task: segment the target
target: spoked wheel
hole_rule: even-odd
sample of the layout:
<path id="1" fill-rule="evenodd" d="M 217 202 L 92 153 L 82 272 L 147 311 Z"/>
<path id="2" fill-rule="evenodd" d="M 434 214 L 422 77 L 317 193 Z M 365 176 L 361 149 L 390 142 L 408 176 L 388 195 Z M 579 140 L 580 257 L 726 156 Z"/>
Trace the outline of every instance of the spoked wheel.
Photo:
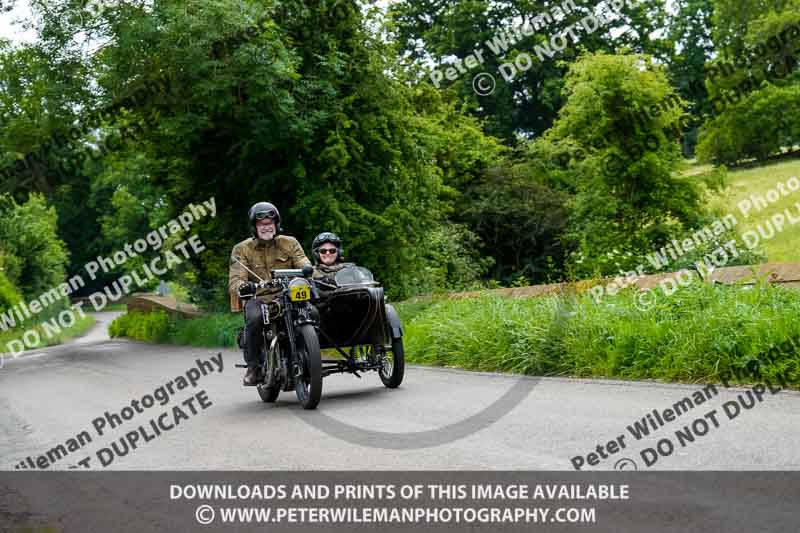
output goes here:
<path id="1" fill-rule="evenodd" d="M 404 375 L 404 347 L 402 337 L 400 337 L 392 340 L 392 349 L 384 354 L 383 365 L 379 370 L 380 379 L 387 388 L 397 388 L 402 382 Z"/>
<path id="2" fill-rule="evenodd" d="M 262 401 L 266 403 L 274 403 L 280 392 L 280 385 L 277 378 L 278 360 L 279 353 L 275 350 L 267 350 L 266 363 L 264 368 L 265 382 L 258 385 L 257 390 Z M 270 374 L 274 376 L 272 380 L 272 385 L 268 386 Z"/>
<path id="3" fill-rule="evenodd" d="M 322 383 L 322 371 L 321 354 L 318 337 L 313 325 L 306 324 L 299 327 L 296 342 L 300 367 L 299 375 L 295 377 L 297 397 L 304 409 L 315 409 L 321 399 Z"/>

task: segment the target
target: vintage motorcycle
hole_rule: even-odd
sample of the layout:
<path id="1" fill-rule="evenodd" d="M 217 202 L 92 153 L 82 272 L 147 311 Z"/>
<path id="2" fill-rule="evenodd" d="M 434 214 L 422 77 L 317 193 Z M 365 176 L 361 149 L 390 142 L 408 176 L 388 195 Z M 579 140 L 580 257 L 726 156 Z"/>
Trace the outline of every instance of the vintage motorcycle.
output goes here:
<path id="1" fill-rule="evenodd" d="M 263 332 L 264 367 L 262 368 L 263 382 L 257 385 L 258 394 L 264 402 L 274 402 L 282 391 L 294 390 L 303 409 L 315 409 L 321 399 L 322 383 L 321 352 L 317 333 L 318 313 L 311 302 L 314 289 L 310 278 L 313 272 L 311 266 L 303 269 L 276 269 L 271 271 L 272 280 L 259 280 L 257 289 L 275 291 L 271 300 L 263 302 L 265 322 Z M 239 346 L 244 349 L 244 328 L 240 328 L 238 336 Z M 235 365 L 242 368 L 247 365 Z"/>
<path id="2" fill-rule="evenodd" d="M 323 377 L 336 373 L 351 373 L 360 378 L 359 372 L 377 371 L 385 387 L 396 388 L 402 383 L 405 368 L 402 324 L 396 310 L 386 302 L 383 289 L 366 268 L 353 266 L 338 271 L 333 280 L 312 279 L 313 268 L 271 270 L 272 280 L 260 280 L 257 288 L 277 290 L 271 301 L 263 303 L 265 320 L 263 349 L 265 353 L 263 371 L 264 381 L 256 386 L 263 402 L 274 402 L 282 391 L 294 390 L 303 408 L 314 409 L 320 402 Z M 342 355 L 344 359 L 322 359 L 321 349 L 333 349 Z M 239 347 L 244 348 L 244 328 L 239 328 Z"/>

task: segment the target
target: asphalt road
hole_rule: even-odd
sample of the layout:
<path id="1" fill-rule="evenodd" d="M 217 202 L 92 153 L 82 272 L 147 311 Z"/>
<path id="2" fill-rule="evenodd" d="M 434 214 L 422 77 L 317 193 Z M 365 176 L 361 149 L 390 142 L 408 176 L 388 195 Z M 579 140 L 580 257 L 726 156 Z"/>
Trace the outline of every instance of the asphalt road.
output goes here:
<path id="1" fill-rule="evenodd" d="M 740 394 L 748 404 L 747 388 L 727 389 L 718 384 L 715 395 L 704 384 L 688 385 L 550 378 L 541 379 L 410 366 L 400 389 L 387 390 L 374 372 L 360 379 L 347 375 L 332 376 L 325 379 L 322 400 L 316 412 L 302 411 L 293 393 L 282 393 L 275 404 L 262 404 L 254 388 L 242 387 L 239 352 L 222 351 L 223 372 L 210 361 L 219 350 L 152 345 L 107 339 L 102 324 L 86 339 L 8 360 L 0 371 L 0 469 L 12 470 L 29 456 L 33 462 L 60 444 L 68 450 L 70 441 L 82 433 L 92 439 L 75 442 L 65 456 L 47 459 L 49 469 L 65 469 L 87 458 L 92 469 L 156 470 L 249 469 L 382 470 L 573 470 L 573 464 L 583 461 L 582 470 L 613 469 L 666 470 L 792 470 L 800 468 L 800 394 L 791 391 L 767 392 L 732 420 L 725 411 Z M 173 390 L 165 404 L 144 408 L 113 430 L 103 414 L 120 414 L 133 400 L 140 401 L 171 381 Z M 664 425 L 637 440 L 629 427 L 656 409 Z M 648 468 L 640 450 L 656 447 L 660 439 L 662 451 L 675 448 Z M 191 368 L 197 385 L 177 390 Z M 125 445 L 128 432 L 138 432 L 135 450 Z M 695 399 L 692 409 L 673 407 L 687 397 Z M 207 361 L 205 377 L 198 371 L 197 359 Z M 92 421 L 105 419 L 102 437 Z"/>

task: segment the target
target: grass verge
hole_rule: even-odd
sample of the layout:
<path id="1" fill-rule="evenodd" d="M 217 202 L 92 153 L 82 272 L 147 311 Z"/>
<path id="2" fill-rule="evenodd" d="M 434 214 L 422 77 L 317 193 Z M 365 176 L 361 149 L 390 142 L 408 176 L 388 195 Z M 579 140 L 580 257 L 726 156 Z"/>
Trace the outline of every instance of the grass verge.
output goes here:
<path id="1" fill-rule="evenodd" d="M 46 328 L 41 323 L 8 331 L 0 332 L 0 353 L 9 353 L 12 351 L 8 345 L 14 341 L 18 341 L 22 342 L 23 336 L 27 331 L 35 331 L 41 341 L 36 346 L 29 348 L 26 347 L 26 351 L 38 349 L 48 346 L 61 344 L 70 339 L 82 336 L 88 332 L 94 325 L 96 321 L 92 314 L 88 313 L 83 316 L 75 316 L 76 319 L 73 325 L 59 329 L 51 327 Z M 32 334 L 28 334 L 30 338 L 34 336 Z"/>
<path id="2" fill-rule="evenodd" d="M 588 295 L 564 296 L 529 299 L 509 299 L 495 296 L 458 300 L 434 300 L 397 305 L 406 328 L 406 356 L 409 363 L 536 375 L 648 379 L 689 382 L 716 382 L 736 376 L 745 376 L 744 383 L 775 377 L 797 385 L 800 374 L 800 292 L 766 284 L 746 287 L 697 284 L 682 288 L 645 311 L 637 308 L 634 290 L 626 290 L 597 304 Z M 173 319 L 163 313 L 144 315 L 131 314 L 120 318 L 112 325 L 112 336 L 129 336 L 140 340 L 202 346 L 235 346 L 234 333 L 242 318 L 236 315 L 214 315 L 193 320 Z"/>

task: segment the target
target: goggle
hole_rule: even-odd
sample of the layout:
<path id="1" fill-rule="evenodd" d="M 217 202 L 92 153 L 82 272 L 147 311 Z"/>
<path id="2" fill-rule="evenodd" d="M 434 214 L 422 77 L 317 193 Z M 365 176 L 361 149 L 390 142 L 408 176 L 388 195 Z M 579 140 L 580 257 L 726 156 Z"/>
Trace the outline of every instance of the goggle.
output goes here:
<path id="1" fill-rule="evenodd" d="M 272 219 L 277 218 L 277 211 L 273 210 L 266 210 L 264 211 L 259 211 L 255 213 L 254 218 L 257 220 L 262 220 L 268 218 Z"/>
<path id="2" fill-rule="evenodd" d="M 322 254 L 328 255 L 329 254 L 333 254 L 337 253 L 337 249 L 335 248 L 329 248 L 325 249 L 319 249 L 319 253 Z"/>

